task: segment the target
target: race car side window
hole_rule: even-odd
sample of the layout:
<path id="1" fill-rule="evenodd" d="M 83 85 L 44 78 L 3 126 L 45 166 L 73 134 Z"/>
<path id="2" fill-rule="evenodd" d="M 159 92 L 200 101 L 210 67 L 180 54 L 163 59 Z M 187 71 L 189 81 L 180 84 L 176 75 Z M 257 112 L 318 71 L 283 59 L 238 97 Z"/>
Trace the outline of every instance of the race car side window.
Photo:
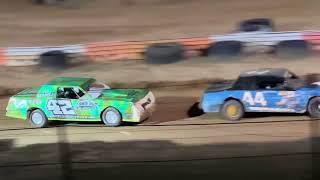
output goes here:
<path id="1" fill-rule="evenodd" d="M 257 89 L 256 78 L 246 77 L 240 77 L 234 84 L 232 88 L 234 90 L 255 90 Z"/>
<path id="2" fill-rule="evenodd" d="M 261 90 L 276 89 L 281 86 L 281 83 L 275 82 L 262 81 L 258 83 L 258 89 Z"/>
<path id="3" fill-rule="evenodd" d="M 73 91 L 77 94 L 78 98 L 80 98 L 86 94 L 80 89 L 78 88 L 73 88 Z"/>
<path id="4" fill-rule="evenodd" d="M 69 88 L 70 87 L 66 88 L 58 88 L 57 91 L 57 98 L 70 99 L 78 99 L 84 95 L 84 93 L 79 89 Z"/>
<path id="5" fill-rule="evenodd" d="M 283 78 L 269 77 L 263 77 L 265 78 L 260 78 L 257 84 L 258 84 L 258 89 L 261 90 L 285 90 L 285 86 L 286 86 L 284 82 L 285 82 Z"/>

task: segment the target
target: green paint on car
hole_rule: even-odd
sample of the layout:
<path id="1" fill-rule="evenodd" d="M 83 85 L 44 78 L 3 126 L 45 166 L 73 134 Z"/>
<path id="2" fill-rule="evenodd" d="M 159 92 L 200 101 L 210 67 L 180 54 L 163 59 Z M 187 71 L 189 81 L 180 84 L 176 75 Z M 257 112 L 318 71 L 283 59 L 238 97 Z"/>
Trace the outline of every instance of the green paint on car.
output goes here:
<path id="1" fill-rule="evenodd" d="M 96 80 L 92 78 L 64 77 L 58 77 L 38 87 L 36 87 L 24 90 L 11 97 L 6 108 L 6 116 L 21 119 L 28 119 L 31 112 L 39 108 L 45 115 L 48 120 L 83 121 L 101 121 L 101 116 L 104 110 L 109 107 L 115 108 L 121 115 L 121 121 L 132 122 L 140 122 L 151 115 L 155 106 L 155 98 L 152 92 L 146 89 L 113 89 L 101 83 L 96 82 Z"/>

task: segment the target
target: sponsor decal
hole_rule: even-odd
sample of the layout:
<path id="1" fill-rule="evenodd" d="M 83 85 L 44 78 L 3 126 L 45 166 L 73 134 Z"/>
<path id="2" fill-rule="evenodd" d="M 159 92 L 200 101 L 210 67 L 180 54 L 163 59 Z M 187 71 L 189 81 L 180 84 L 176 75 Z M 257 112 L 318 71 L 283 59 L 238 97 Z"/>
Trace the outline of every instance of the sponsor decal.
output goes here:
<path id="1" fill-rule="evenodd" d="M 277 94 L 281 97 L 281 100 L 278 102 L 276 102 L 276 105 L 281 106 L 287 106 L 289 108 L 296 108 L 299 104 L 297 98 L 296 92 L 294 91 L 281 91 Z"/>
<path id="2" fill-rule="evenodd" d="M 41 97 L 50 97 L 55 96 L 55 93 L 51 92 L 47 92 L 43 93 L 40 93 L 36 96 Z"/>
<path id="3" fill-rule="evenodd" d="M 249 107 L 250 110 L 257 111 L 272 112 L 295 112 L 295 111 L 294 109 L 286 108 L 279 108 L 263 107 Z"/>
<path id="4" fill-rule="evenodd" d="M 144 108 L 142 109 L 146 109 L 147 105 L 151 104 L 151 99 L 149 97 L 146 102 L 145 102 L 140 105 Z"/>
<path id="5" fill-rule="evenodd" d="M 25 100 L 15 100 L 14 98 L 14 103 L 15 107 L 20 108 L 26 108 L 27 106 L 27 101 Z"/>
<path id="6" fill-rule="evenodd" d="M 86 116 L 81 116 L 67 115 L 54 115 L 53 118 L 62 119 L 93 119 L 96 117 Z"/>
<path id="7" fill-rule="evenodd" d="M 80 101 L 79 104 L 79 108 L 83 108 L 94 107 L 95 105 L 93 102 L 89 101 Z"/>

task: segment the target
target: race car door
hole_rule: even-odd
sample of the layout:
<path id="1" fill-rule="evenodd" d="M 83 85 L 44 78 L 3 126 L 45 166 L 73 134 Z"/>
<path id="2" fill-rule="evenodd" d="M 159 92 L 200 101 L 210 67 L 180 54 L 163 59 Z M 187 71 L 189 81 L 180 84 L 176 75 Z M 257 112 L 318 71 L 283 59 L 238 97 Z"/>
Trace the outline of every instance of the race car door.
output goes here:
<path id="1" fill-rule="evenodd" d="M 282 78 L 277 78 L 271 77 L 273 78 L 262 78 L 257 81 L 257 86 L 255 91 L 245 91 L 242 100 L 245 104 L 245 106 L 248 111 L 261 112 L 295 112 L 294 106 L 296 101 L 295 91 L 287 88 L 284 85 L 283 87 L 284 81 Z"/>
<path id="2" fill-rule="evenodd" d="M 83 102 L 80 99 L 84 94 L 80 92 L 76 93 L 74 89 L 74 87 L 61 87 L 57 89 L 57 98 L 49 101 L 47 107 L 48 110 L 52 112 L 52 116 L 57 119 L 75 120 L 90 119 L 94 117 L 96 109 L 95 103 L 86 101 L 86 106 L 83 106 Z"/>

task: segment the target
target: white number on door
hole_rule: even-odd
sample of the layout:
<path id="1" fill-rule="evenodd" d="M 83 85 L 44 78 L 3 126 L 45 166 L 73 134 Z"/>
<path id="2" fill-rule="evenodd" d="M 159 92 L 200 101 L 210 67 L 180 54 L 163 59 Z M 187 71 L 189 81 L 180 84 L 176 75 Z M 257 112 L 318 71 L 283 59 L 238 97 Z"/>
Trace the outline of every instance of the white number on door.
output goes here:
<path id="1" fill-rule="evenodd" d="M 70 101 L 68 100 L 49 100 L 47 104 L 47 108 L 48 110 L 53 112 L 53 114 L 58 115 L 75 115 L 75 112 Z"/>

